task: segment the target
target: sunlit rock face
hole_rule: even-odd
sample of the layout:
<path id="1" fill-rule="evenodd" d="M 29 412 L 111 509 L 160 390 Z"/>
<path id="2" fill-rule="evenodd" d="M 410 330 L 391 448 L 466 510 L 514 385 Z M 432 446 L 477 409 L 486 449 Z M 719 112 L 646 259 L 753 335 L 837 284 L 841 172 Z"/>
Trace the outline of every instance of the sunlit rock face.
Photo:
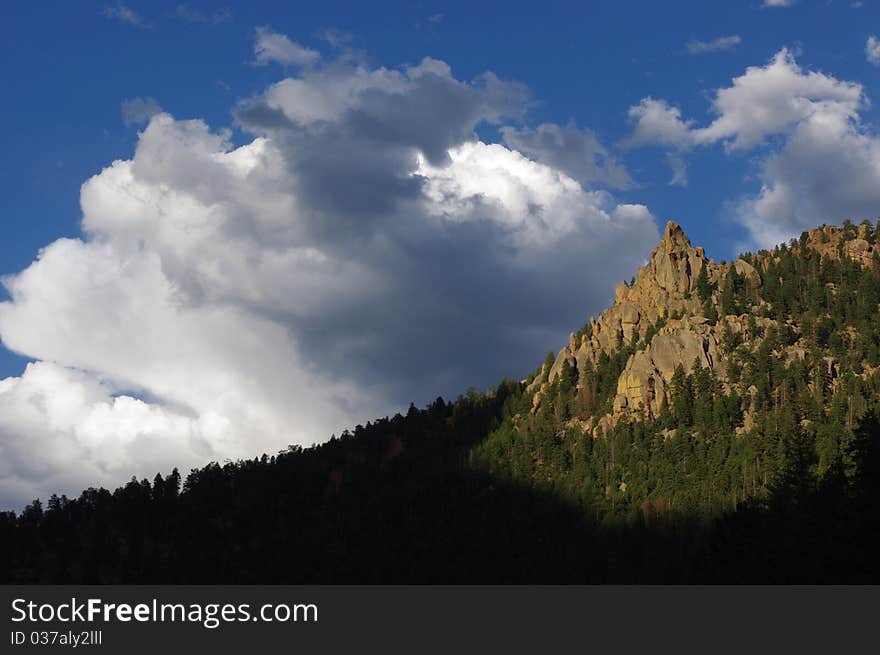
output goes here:
<path id="1" fill-rule="evenodd" d="M 631 283 L 622 283 L 615 289 L 615 303 L 596 319 L 591 318 L 587 332 L 579 339 L 572 334 L 567 346 L 561 351 L 549 373 L 548 380 L 552 381 L 567 361 L 583 373 L 589 363 L 596 364 L 601 353 L 611 354 L 623 346 L 644 339 L 651 327 L 673 315 L 687 316 L 687 320 L 669 320 L 644 349 L 634 354 L 618 382 L 618 398 L 614 401 L 617 412 L 640 407 L 653 412 L 659 410 L 666 386 L 678 364 L 682 364 L 689 372 L 696 359 L 710 367 L 717 358 L 717 339 L 700 315 L 701 307 L 696 294 L 696 282 L 704 267 L 711 282 L 717 282 L 721 277 L 723 269 L 707 259 L 702 248 L 694 248 L 678 224 L 670 221 L 666 225 L 660 241 L 651 253 L 648 263 L 640 269 Z"/>
<path id="2" fill-rule="evenodd" d="M 624 417 L 657 417 L 670 401 L 672 379 L 679 366 L 687 376 L 697 367 L 711 370 L 722 385 L 728 384 L 724 345 L 725 339 L 734 338 L 746 348 L 755 350 L 768 330 L 781 327 L 776 320 L 759 315 L 759 306 L 745 307 L 740 315 L 724 315 L 721 294 L 728 276 L 736 274 L 748 287 L 757 288 L 764 283 L 760 272 L 774 254 L 762 250 L 749 261 L 738 259 L 730 263 L 716 263 L 706 257 L 702 248 L 693 246 L 679 225 L 670 221 L 648 261 L 631 281 L 617 285 L 614 303 L 596 319 L 592 318 L 578 334 L 571 333 L 568 343 L 559 353 L 549 371 L 542 369 L 530 387 L 534 392 L 533 412 L 539 408 L 545 387 L 554 381 L 567 363 L 578 370 L 578 388 L 583 389 L 588 369 L 597 366 L 602 355 L 615 356 L 624 348 L 633 349 L 618 379 L 610 412 L 602 416 L 592 416 L 593 422 L 581 420 L 585 428 L 592 424 L 594 436 Z M 870 227 L 864 224 L 848 234 L 841 227 L 825 226 L 804 233 L 795 247 L 808 247 L 824 257 L 837 258 L 846 256 L 871 269 L 880 268 L 880 256 L 868 239 Z M 803 360 L 805 349 L 798 341 L 785 348 L 785 361 Z M 704 271 L 711 292 L 700 297 L 698 281 Z"/>

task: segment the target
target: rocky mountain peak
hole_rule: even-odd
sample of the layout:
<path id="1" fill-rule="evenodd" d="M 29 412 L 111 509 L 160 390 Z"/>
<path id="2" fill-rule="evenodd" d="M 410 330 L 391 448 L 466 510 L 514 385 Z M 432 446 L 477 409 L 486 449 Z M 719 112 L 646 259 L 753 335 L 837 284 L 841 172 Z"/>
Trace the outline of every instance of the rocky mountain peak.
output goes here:
<path id="1" fill-rule="evenodd" d="M 656 248 L 652 251 L 650 261 L 651 276 L 646 281 L 654 283 L 658 287 L 667 292 L 684 294 L 694 290 L 699 271 L 707 263 L 703 249 L 692 247 L 690 241 L 682 229 L 677 223 L 670 221 L 666 225 L 663 235 Z"/>
<path id="2" fill-rule="evenodd" d="M 705 257 L 704 248 L 694 248 L 679 224 L 669 220 L 666 225 L 661 239 L 650 255 L 648 263 L 640 269 L 632 282 L 619 285 L 615 291 L 615 304 L 632 303 L 640 307 L 642 313 L 649 316 L 652 321 L 665 313 L 673 311 L 686 311 L 693 309 L 688 301 L 696 288 L 697 280 L 703 268 L 707 268 L 707 274 L 717 276 L 713 263 Z"/>
<path id="3" fill-rule="evenodd" d="M 690 240 L 684 232 L 680 225 L 673 221 L 667 221 L 663 234 L 658 244 L 655 248 L 652 254 L 652 258 L 661 251 L 667 254 L 680 253 L 686 253 L 692 248 Z"/>
<path id="4" fill-rule="evenodd" d="M 591 318 L 585 330 L 570 336 L 568 345 L 563 348 L 545 379 L 551 382 L 567 362 L 582 371 L 589 362 L 596 363 L 603 352 L 610 355 L 630 343 L 644 339 L 652 328 L 673 315 L 701 317 L 702 310 L 696 289 L 698 277 L 705 267 L 709 280 L 716 281 L 721 277 L 718 266 L 706 258 L 702 248 L 695 248 L 677 222 L 668 221 L 658 244 L 651 253 L 648 261 L 630 282 L 623 282 L 616 287 L 614 303 L 596 319 Z M 691 329 L 689 323 L 681 329 Z M 689 349 L 685 354 L 692 355 Z"/>
<path id="5" fill-rule="evenodd" d="M 561 350 L 549 370 L 543 368 L 530 387 L 535 392 L 533 412 L 539 408 L 547 388 L 567 365 L 577 372 L 579 392 L 589 392 L 590 377 L 601 362 L 624 356 L 626 360 L 617 362 L 619 372 L 613 402 L 604 415 L 592 414 L 594 435 L 626 415 L 658 416 L 669 397 L 669 386 L 679 365 L 688 375 L 695 366 L 713 371 L 719 384 L 728 386 L 726 361 L 722 346 L 726 335 L 753 350 L 759 346 L 763 334 L 782 329 L 792 330 L 795 342 L 784 357 L 788 360 L 804 352 L 799 326 L 783 325 L 772 313 L 772 304 L 760 298 L 765 276 L 786 252 L 812 251 L 818 259 L 839 259 L 845 257 L 872 271 L 880 271 L 880 229 L 867 225 L 824 226 L 810 231 L 776 251 L 764 251 L 722 264 L 706 258 L 703 248 L 693 246 L 679 224 L 669 221 L 645 264 L 631 281 L 617 285 L 614 303 L 575 334 L 571 334 L 567 345 Z M 777 286 L 785 281 L 776 270 L 772 284 Z M 743 302 L 732 302 L 734 293 L 742 294 Z"/>

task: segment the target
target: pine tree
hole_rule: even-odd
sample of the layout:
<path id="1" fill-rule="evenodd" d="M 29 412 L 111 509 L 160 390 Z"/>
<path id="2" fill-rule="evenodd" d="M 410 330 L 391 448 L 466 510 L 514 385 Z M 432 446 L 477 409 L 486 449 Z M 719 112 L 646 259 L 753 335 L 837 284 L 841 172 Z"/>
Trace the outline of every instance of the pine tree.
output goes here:
<path id="1" fill-rule="evenodd" d="M 672 412 L 678 427 L 683 428 L 690 426 L 692 423 L 693 399 L 690 381 L 686 375 L 683 367 L 680 363 L 676 368 L 670 383 L 671 394 L 672 398 Z"/>
<path id="2" fill-rule="evenodd" d="M 704 264 L 700 269 L 700 273 L 698 275 L 696 283 L 696 287 L 699 299 L 704 306 L 711 298 L 713 288 L 709 281 L 707 273 L 707 268 Z"/>

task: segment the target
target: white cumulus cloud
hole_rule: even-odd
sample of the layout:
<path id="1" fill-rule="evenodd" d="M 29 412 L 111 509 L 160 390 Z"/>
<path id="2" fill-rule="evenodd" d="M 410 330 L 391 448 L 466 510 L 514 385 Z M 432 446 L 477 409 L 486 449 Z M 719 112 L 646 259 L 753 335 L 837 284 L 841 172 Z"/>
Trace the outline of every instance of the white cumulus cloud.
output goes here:
<path id="1" fill-rule="evenodd" d="M 681 110 L 662 100 L 646 97 L 628 110 L 628 116 L 635 121 L 635 128 L 627 143 L 631 146 L 654 144 L 681 147 L 689 147 L 694 140 L 692 133 L 692 121 L 682 119 Z"/>
<path id="2" fill-rule="evenodd" d="M 654 143 L 687 147 L 723 141 L 729 150 L 741 150 L 754 147 L 770 136 L 788 131 L 791 127 L 815 114 L 838 114 L 844 117 L 854 117 L 863 101 L 861 84 L 842 81 L 819 72 L 803 72 L 788 49 L 781 49 L 766 66 L 749 66 L 743 75 L 733 79 L 731 86 L 716 90 L 711 109 L 718 116 L 707 127 L 695 127 L 692 121 L 682 119 L 680 110 L 661 100 L 646 98 L 630 109 L 630 117 L 637 121 L 631 139 L 635 144 Z"/>
<path id="3" fill-rule="evenodd" d="M 219 459 L 247 457 L 328 438 L 331 433 L 397 409 L 526 373 L 547 349 L 608 301 L 613 285 L 637 267 L 658 236 L 654 218 L 644 205 L 618 203 L 608 192 L 591 188 L 562 169 L 504 145 L 478 141 L 475 126 L 522 117 L 529 100 L 525 88 L 487 73 L 471 81 L 457 80 L 446 63 L 428 58 L 416 66 L 385 69 L 337 61 L 311 65 L 236 108 L 237 123 L 249 135 L 243 145 L 232 145 L 229 132 L 160 112 L 150 118 L 130 159 L 115 161 L 82 185 L 83 236 L 49 243 L 27 269 L 3 279 L 11 300 L 0 304 L 0 337 L 6 347 L 37 361 L 20 376 L 0 381 L 0 504 L 11 508 L 52 492 L 74 494 L 88 485 L 109 484 Z"/>
<path id="4" fill-rule="evenodd" d="M 721 143 L 730 154 L 759 148 L 762 155 L 760 171 L 761 190 L 738 203 L 739 218 L 748 229 L 753 245 L 768 246 L 797 235 L 800 231 L 819 224 L 875 217 L 880 201 L 880 141 L 859 114 L 869 104 L 860 83 L 842 80 L 821 72 L 802 70 L 789 50 L 783 48 L 767 65 L 750 67 L 729 86 L 716 90 L 711 108 L 717 117 L 704 128 L 683 117 L 679 109 L 663 101 L 647 98 L 629 110 L 636 124 L 629 142 L 637 146 L 652 143 L 671 147 L 676 162 L 691 148 Z"/>

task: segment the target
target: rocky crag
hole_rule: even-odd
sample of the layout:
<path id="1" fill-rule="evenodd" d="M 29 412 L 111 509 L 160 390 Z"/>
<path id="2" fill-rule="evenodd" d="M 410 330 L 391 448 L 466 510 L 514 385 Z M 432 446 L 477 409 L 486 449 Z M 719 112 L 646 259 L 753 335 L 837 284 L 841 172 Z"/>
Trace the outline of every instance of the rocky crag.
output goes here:
<path id="1" fill-rule="evenodd" d="M 740 346 L 754 351 L 768 330 L 785 327 L 794 333 L 795 340 L 779 355 L 788 360 L 803 358 L 807 346 L 799 339 L 803 327 L 773 316 L 772 306 L 760 298 L 768 265 L 779 258 L 776 252 L 763 251 L 725 263 L 708 259 L 702 247 L 694 247 L 679 225 L 668 221 L 661 239 L 633 280 L 616 286 L 614 303 L 597 318 L 593 318 L 561 349 L 551 365 L 544 365 L 527 388 L 532 395 L 532 414 L 540 408 L 548 388 L 567 365 L 577 370 L 579 392 L 588 379 L 587 370 L 598 366 L 602 355 L 612 356 L 628 346 L 633 350 L 620 374 L 610 411 L 584 418 L 571 419 L 597 436 L 624 418 L 656 418 L 670 399 L 670 384 L 679 366 L 689 375 L 696 366 L 712 370 L 723 391 L 730 391 L 726 342 L 735 339 Z M 825 226 L 806 232 L 789 246 L 792 250 L 812 248 L 818 259 L 847 257 L 876 272 L 880 266 L 872 225 L 866 222 L 859 226 Z M 754 301 L 732 313 L 724 295 L 735 293 L 737 284 L 749 290 Z M 832 377 L 838 368 L 832 357 L 825 361 Z M 745 429 L 750 420 L 746 414 Z"/>

